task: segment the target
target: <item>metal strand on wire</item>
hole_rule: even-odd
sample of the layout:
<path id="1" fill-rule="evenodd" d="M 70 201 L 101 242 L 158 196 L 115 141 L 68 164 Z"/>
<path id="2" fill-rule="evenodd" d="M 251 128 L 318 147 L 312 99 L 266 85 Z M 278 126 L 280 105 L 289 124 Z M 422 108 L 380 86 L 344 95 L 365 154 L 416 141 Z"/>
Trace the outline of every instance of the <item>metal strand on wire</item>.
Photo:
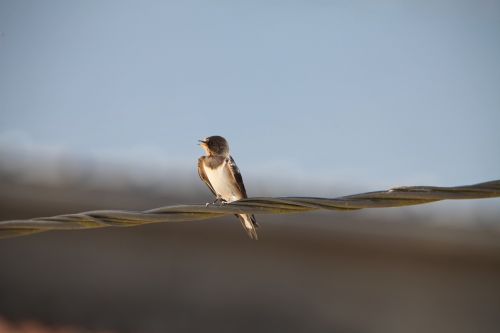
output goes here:
<path id="1" fill-rule="evenodd" d="M 293 197 L 281 197 L 277 198 L 263 197 L 257 197 L 245 199 L 222 205 L 185 205 L 169 206 L 143 211 L 133 211 L 103 210 L 49 217 L 34 218 L 25 220 L 0 221 L 0 238 L 13 237 L 53 230 L 87 229 L 105 227 L 123 227 L 134 226 L 151 223 L 174 222 L 209 219 L 237 213 L 272 214 L 296 213 L 317 210 L 355 210 L 365 208 L 380 208 L 405 206 L 422 204 L 449 199 L 475 199 L 500 197 L 500 180 L 487 182 L 468 186 L 448 187 L 422 186 L 400 187 L 384 191 L 371 192 L 335 198 Z"/>

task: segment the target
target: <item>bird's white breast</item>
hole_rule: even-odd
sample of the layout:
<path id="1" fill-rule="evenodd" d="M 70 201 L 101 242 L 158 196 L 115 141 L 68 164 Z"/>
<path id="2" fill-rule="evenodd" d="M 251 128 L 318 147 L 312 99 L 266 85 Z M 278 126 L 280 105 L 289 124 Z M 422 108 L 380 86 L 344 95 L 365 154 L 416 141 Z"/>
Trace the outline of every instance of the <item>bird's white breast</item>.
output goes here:
<path id="1" fill-rule="evenodd" d="M 226 161 L 216 168 L 212 169 L 209 167 L 205 167 L 205 172 L 213 188 L 217 194 L 225 200 L 229 202 L 241 199 L 241 195 L 237 187 L 236 188 L 235 180 L 230 172 Z"/>

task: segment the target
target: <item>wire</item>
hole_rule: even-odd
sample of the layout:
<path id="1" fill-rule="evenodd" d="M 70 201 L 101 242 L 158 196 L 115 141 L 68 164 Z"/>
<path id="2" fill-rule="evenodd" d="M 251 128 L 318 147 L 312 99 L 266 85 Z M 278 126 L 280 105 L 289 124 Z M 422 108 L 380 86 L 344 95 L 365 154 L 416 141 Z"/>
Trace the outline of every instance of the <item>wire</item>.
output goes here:
<path id="1" fill-rule="evenodd" d="M 375 208 L 398 207 L 422 204 L 449 199 L 475 199 L 500 197 L 500 179 L 474 185 L 451 187 L 417 186 L 392 188 L 388 190 L 364 193 L 334 198 L 294 197 L 256 197 L 244 199 L 221 205 L 183 205 L 169 206 L 143 211 L 102 210 L 49 217 L 44 217 L 21 220 L 0 221 L 0 238 L 14 237 L 52 230 L 62 230 L 85 229 L 107 227 L 124 227 L 135 226 L 152 223 L 175 222 L 180 222 L 215 218 L 227 215 L 247 213 L 260 214 L 277 214 L 294 213 L 318 210 L 354 210 L 366 208 Z"/>

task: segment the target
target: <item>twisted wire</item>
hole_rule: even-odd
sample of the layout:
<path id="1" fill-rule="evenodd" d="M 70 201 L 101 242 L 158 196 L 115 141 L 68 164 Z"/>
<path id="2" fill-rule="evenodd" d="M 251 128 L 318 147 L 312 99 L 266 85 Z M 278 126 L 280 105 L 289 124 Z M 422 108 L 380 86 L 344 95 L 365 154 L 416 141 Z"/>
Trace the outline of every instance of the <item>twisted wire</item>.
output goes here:
<path id="1" fill-rule="evenodd" d="M 476 199 L 500 197 L 500 180 L 496 180 L 473 185 L 452 187 L 418 186 L 400 187 L 382 191 L 371 192 L 333 198 L 297 197 L 253 197 L 221 205 L 179 205 L 162 207 L 144 211 L 100 210 L 49 217 L 43 217 L 21 220 L 0 221 L 0 238 L 14 237 L 53 230 L 85 229 L 107 227 L 126 227 L 152 223 L 175 222 L 209 219 L 228 215 L 245 213 L 262 214 L 275 214 L 296 213 L 317 210 L 356 210 L 366 208 L 375 208 L 398 207 L 422 204 L 449 199 Z"/>

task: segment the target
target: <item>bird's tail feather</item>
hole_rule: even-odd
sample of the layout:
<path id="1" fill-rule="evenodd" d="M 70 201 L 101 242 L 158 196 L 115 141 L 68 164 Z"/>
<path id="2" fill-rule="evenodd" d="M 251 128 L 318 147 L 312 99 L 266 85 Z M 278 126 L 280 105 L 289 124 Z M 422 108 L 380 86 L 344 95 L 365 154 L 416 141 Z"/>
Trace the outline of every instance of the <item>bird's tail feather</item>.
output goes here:
<path id="1" fill-rule="evenodd" d="M 255 219 L 254 215 L 240 214 L 235 215 L 238 217 L 241 223 L 243 228 L 244 228 L 248 235 L 251 239 L 258 240 L 258 236 L 256 230 L 257 227 L 258 229 L 258 225 Z"/>

